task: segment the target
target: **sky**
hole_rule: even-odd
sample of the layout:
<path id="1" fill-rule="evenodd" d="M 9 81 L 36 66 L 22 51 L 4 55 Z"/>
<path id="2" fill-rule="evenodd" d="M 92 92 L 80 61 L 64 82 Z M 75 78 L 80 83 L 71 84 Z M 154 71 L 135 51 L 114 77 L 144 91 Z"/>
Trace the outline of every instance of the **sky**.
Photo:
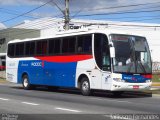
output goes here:
<path id="1" fill-rule="evenodd" d="M 100 20 L 113 21 L 130 22 L 151 23 L 155 23 L 160 24 L 160 0 L 69 0 L 70 15 L 70 19 L 83 19 Z M 46 17 L 53 17 L 62 18 L 64 17 L 63 12 L 65 8 L 65 0 L 0 0 L 0 22 L 4 24 L 5 26 L 10 27 L 21 23 L 25 20 L 32 20 L 41 18 Z"/>

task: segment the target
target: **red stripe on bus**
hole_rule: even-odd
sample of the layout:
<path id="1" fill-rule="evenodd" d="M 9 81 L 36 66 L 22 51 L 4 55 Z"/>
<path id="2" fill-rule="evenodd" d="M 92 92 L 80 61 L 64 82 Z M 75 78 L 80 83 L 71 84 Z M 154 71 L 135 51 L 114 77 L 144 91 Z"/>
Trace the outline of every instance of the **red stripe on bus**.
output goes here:
<path id="1" fill-rule="evenodd" d="M 94 57 L 91 55 L 71 55 L 67 56 L 40 56 L 34 57 L 43 61 L 52 62 L 74 62 L 90 59 Z"/>
<path id="2" fill-rule="evenodd" d="M 147 74 L 142 76 L 145 78 L 152 79 L 152 74 Z"/>

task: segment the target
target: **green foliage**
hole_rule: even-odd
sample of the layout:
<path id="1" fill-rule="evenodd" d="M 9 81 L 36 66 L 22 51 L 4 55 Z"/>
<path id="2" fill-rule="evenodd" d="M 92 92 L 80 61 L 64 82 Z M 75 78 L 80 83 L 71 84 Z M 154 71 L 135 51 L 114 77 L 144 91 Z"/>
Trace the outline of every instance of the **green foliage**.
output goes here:
<path id="1" fill-rule="evenodd" d="M 160 82 L 160 74 L 153 74 L 152 78 L 152 82 Z"/>

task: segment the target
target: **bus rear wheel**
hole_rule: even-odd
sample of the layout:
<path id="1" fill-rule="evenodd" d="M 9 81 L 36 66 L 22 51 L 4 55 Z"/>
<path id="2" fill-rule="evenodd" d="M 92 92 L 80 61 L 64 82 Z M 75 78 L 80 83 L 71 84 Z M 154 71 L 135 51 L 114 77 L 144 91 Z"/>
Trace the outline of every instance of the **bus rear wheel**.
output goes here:
<path id="1" fill-rule="evenodd" d="M 22 84 L 24 89 L 26 90 L 30 90 L 32 87 L 32 86 L 29 81 L 28 75 L 23 75 L 22 80 Z"/>
<path id="2" fill-rule="evenodd" d="M 82 95 L 87 96 L 89 96 L 91 94 L 90 85 L 88 78 L 84 77 L 85 78 L 82 78 L 80 85 L 80 87 Z"/>

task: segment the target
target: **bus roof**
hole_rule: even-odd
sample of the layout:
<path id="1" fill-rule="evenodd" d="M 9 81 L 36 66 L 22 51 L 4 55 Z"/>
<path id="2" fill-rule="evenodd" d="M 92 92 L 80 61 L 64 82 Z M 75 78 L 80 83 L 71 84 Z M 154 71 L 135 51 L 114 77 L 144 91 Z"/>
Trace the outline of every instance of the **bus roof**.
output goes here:
<path id="1" fill-rule="evenodd" d="M 33 38 L 21 39 L 17 39 L 7 42 L 10 43 L 23 42 L 27 41 L 31 41 L 43 39 L 57 38 L 62 37 L 73 36 L 71 35 L 75 36 L 73 35 L 79 35 L 93 33 L 103 33 L 108 35 L 111 34 L 119 34 L 134 35 L 141 36 L 143 35 L 134 34 L 126 30 L 122 31 L 124 30 L 115 30 L 107 28 L 103 29 L 95 29 L 85 28 L 87 29 L 72 30 L 58 32 L 55 34 L 51 36 L 45 37 Z"/>

